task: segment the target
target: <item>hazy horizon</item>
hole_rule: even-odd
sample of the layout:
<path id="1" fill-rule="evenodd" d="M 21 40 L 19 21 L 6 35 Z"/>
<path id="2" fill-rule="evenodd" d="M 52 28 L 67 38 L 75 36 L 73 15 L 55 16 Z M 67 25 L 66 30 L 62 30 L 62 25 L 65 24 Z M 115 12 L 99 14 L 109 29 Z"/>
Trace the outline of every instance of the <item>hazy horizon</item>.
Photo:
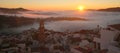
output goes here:
<path id="1" fill-rule="evenodd" d="M 96 0 L 98 1 L 94 0 L 84 0 L 86 1 L 78 0 L 73 1 L 75 0 L 58 0 L 60 1 L 56 0 L 51 0 L 53 1 L 47 0 L 36 0 L 38 1 L 32 0 L 11 0 L 13 1 L 9 0 L 4 0 L 0 1 L 0 7 L 11 8 L 17 8 L 21 7 L 26 9 L 35 10 L 78 10 L 76 9 L 80 6 L 84 6 L 86 10 L 87 9 L 100 9 L 114 7 L 120 7 L 120 3 L 119 5 L 120 1 L 116 0 L 108 0 L 110 1 L 102 0 Z"/>

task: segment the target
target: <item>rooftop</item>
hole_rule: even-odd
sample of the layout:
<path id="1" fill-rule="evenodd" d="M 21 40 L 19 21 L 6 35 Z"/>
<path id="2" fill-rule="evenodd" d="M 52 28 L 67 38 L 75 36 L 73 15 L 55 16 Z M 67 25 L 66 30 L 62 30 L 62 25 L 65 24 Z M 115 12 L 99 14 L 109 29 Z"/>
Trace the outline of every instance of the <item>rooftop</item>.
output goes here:
<path id="1" fill-rule="evenodd" d="M 112 25 L 108 25 L 111 27 L 116 29 L 120 31 L 120 24 L 116 24 Z"/>
<path id="2" fill-rule="evenodd" d="M 77 50 L 83 53 L 89 53 L 91 52 L 87 50 L 80 47 L 78 48 L 74 48 Z"/>

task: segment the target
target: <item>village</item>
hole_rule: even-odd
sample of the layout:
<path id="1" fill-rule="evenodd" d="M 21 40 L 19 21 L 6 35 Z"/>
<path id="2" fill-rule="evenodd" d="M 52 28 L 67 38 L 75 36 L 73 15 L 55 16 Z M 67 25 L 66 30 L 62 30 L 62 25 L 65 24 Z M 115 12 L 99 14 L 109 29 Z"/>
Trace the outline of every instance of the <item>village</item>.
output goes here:
<path id="1" fill-rule="evenodd" d="M 120 0 L 0 0 L 0 53 L 120 53 Z"/>
<path id="2" fill-rule="evenodd" d="M 83 30 L 85 29 L 75 32 L 58 32 L 51 30 L 49 30 L 45 29 L 44 25 L 44 21 L 41 20 L 40 24 L 39 29 L 35 30 L 37 29 L 32 28 L 28 30 L 21 32 L 23 33 L 16 34 L 12 35 L 14 34 L 10 34 L 4 35 L 6 34 L 0 34 L 0 53 L 120 53 L 120 24 L 110 25 L 107 26 L 107 28 L 103 28 L 98 25 L 95 29 L 89 30 Z"/>

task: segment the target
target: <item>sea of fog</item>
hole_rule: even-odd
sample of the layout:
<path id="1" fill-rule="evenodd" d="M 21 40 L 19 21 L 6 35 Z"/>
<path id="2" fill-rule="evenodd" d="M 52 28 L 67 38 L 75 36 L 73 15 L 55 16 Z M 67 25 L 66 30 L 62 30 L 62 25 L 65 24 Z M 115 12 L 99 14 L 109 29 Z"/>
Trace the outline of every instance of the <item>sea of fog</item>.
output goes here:
<path id="1" fill-rule="evenodd" d="M 32 18 L 43 18 L 45 19 L 51 17 L 67 17 L 67 18 L 71 17 L 75 17 L 89 19 L 88 21 L 79 21 L 81 20 L 77 21 L 66 21 L 68 20 L 64 21 L 66 20 L 62 21 L 57 21 L 45 22 L 45 28 L 51 30 L 63 32 L 66 31 L 78 31 L 84 29 L 92 29 L 97 27 L 97 25 L 101 26 L 102 27 L 107 27 L 109 25 L 116 24 L 120 24 L 120 12 L 109 12 L 93 11 L 81 11 L 83 12 L 77 11 L 31 11 L 27 12 L 21 12 L 21 14 L 3 14 L 5 15 L 14 16 L 14 15 L 18 16 L 22 16 Z M 1 30 L 1 32 L 22 32 L 23 30 L 27 30 L 33 28 L 38 29 L 39 25 L 39 23 L 34 22 L 36 23 L 25 26 L 14 28 L 9 28 Z M 4 15 L 1 13 L 0 13 L 0 14 Z"/>

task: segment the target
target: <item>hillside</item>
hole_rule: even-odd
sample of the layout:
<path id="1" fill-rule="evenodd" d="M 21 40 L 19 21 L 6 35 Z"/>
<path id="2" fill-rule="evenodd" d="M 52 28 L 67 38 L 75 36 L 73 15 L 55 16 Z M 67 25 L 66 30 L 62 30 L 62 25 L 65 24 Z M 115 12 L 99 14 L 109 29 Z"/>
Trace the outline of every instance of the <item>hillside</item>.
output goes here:
<path id="1" fill-rule="evenodd" d="M 14 14 L 25 11 L 29 11 L 29 10 L 22 8 L 0 8 L 0 12 L 3 13 Z"/>
<path id="2" fill-rule="evenodd" d="M 100 9 L 96 11 L 102 11 L 113 12 L 120 12 L 120 7 L 114 7 L 112 8 Z"/>
<path id="3" fill-rule="evenodd" d="M 17 27 L 25 25 L 27 25 L 31 24 L 35 22 L 35 19 L 33 18 L 20 17 L 12 16 L 8 16 L 0 15 L 0 29 L 8 27 L 7 28 L 13 27 Z"/>

